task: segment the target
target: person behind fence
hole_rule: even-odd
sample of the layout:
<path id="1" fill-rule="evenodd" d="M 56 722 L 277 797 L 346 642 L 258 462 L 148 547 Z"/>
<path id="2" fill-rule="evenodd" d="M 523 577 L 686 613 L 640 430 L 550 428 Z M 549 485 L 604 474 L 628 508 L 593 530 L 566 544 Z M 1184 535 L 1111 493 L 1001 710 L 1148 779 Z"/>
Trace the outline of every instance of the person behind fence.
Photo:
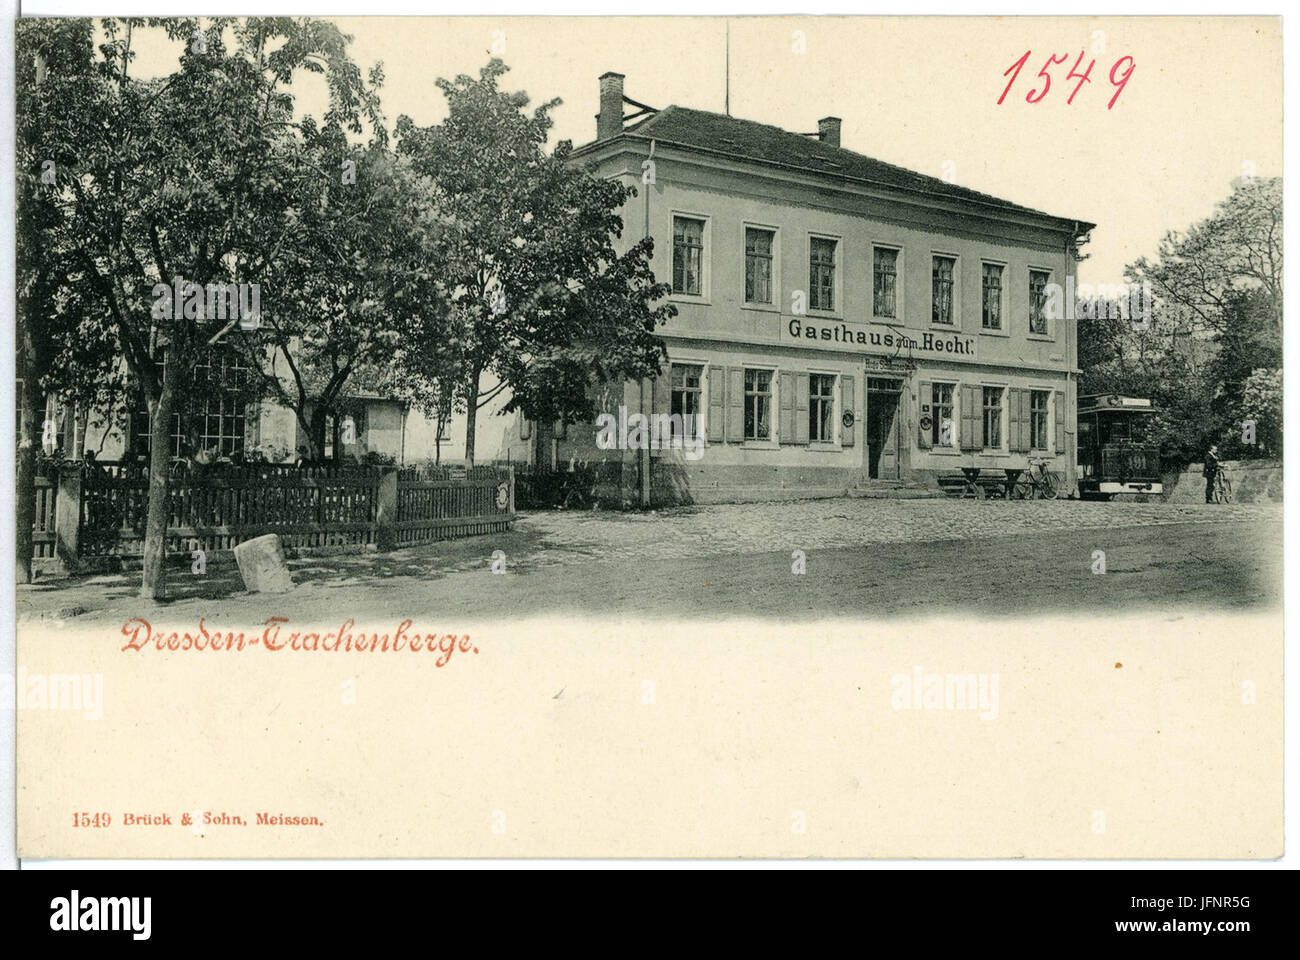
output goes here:
<path id="1" fill-rule="evenodd" d="M 1206 481 L 1205 494 L 1205 502 L 1209 504 L 1214 502 L 1214 497 L 1216 482 L 1220 469 L 1220 464 L 1217 445 L 1212 445 L 1207 452 L 1203 469 L 1203 475 Z"/>

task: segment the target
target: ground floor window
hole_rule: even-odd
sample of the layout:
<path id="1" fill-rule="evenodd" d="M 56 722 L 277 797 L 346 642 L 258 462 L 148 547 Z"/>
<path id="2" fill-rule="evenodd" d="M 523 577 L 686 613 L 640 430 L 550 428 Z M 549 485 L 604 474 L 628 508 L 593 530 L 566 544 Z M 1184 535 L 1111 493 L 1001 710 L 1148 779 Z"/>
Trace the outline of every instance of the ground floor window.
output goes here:
<path id="1" fill-rule="evenodd" d="M 809 437 L 812 442 L 834 442 L 834 392 L 835 376 L 828 374 L 814 374 L 809 375 Z"/>
<path id="2" fill-rule="evenodd" d="M 232 351 L 215 348 L 206 353 L 194 367 L 190 383 L 175 393 L 168 455 L 172 457 L 194 456 L 204 451 L 213 457 L 227 457 L 244 451 L 247 406 L 251 398 L 249 391 L 251 371 L 240 356 Z M 131 452 L 137 455 L 148 455 L 151 449 L 151 420 L 147 400 L 141 392 L 131 419 Z M 159 361 L 154 365 L 159 379 L 164 375 L 163 363 Z"/>
<path id="3" fill-rule="evenodd" d="M 1030 449 L 1035 450 L 1048 450 L 1048 414 L 1050 395 L 1048 391 L 1033 390 L 1030 396 Z"/>
<path id="4" fill-rule="evenodd" d="M 984 386 L 983 391 L 983 448 L 988 449 L 1000 449 L 1002 445 L 1002 424 L 1003 388 Z"/>
<path id="5" fill-rule="evenodd" d="M 702 365 L 680 364 L 673 363 L 671 369 L 671 413 L 673 417 L 670 422 L 674 436 L 679 435 L 679 431 L 684 431 L 684 435 L 689 437 L 701 434 L 699 427 L 699 418 L 701 414 L 701 386 L 703 378 L 703 369 Z"/>
<path id="6" fill-rule="evenodd" d="M 771 436 L 771 391 L 772 375 L 771 371 L 746 368 L 744 374 L 745 409 L 744 440 L 769 440 Z"/>
<path id="7" fill-rule="evenodd" d="M 953 414 L 953 400 L 954 388 L 953 384 L 933 383 L 931 389 L 931 442 L 932 446 L 950 447 L 955 445 Z"/>

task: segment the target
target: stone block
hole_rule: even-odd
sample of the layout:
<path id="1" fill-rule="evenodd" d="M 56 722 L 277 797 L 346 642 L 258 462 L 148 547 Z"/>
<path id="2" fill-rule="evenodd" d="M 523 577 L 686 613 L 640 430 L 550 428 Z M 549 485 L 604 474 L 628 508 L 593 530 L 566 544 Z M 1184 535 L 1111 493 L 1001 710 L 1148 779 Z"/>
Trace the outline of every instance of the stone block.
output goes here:
<path id="1" fill-rule="evenodd" d="M 234 549 L 235 558 L 246 589 L 250 592 L 285 593 L 292 589 L 293 583 L 278 535 L 268 534 L 238 544 Z"/>

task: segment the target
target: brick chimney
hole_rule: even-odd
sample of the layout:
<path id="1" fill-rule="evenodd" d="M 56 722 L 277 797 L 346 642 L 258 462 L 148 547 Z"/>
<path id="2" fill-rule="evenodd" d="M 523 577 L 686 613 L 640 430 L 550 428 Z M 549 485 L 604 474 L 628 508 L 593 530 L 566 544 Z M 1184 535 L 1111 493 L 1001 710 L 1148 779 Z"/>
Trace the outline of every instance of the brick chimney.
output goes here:
<path id="1" fill-rule="evenodd" d="M 600 106 L 597 118 L 597 139 L 602 140 L 620 135 L 623 128 L 623 115 L 624 75 L 616 72 L 607 72 L 599 77 L 600 95 Z"/>
<path id="2" fill-rule="evenodd" d="M 841 118 L 835 117 L 826 117 L 818 120 L 818 129 L 820 141 L 836 148 L 840 147 Z"/>

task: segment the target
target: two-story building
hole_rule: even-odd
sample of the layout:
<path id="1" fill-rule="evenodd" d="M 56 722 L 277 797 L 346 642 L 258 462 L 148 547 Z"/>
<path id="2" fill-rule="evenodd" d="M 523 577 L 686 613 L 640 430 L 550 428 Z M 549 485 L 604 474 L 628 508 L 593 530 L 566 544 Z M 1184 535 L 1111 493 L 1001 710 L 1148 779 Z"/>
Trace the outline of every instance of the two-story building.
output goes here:
<path id="1" fill-rule="evenodd" d="M 829 495 L 888 482 L 932 485 L 966 465 L 998 471 L 1040 458 L 1075 487 L 1076 326 L 1048 308 L 1049 285 L 1065 285 L 1075 271 L 1077 247 L 1094 225 L 1028 208 L 870 158 L 840 146 L 840 119 L 823 118 L 814 136 L 676 105 L 657 110 L 625 97 L 622 74 L 601 76 L 597 138 L 574 151 L 575 160 L 638 188 L 623 213 L 625 242 L 654 237 L 654 274 L 670 284 L 678 315 L 661 329 L 669 360 L 660 378 L 599 393 L 597 414 L 695 414 L 707 444 L 692 457 L 687 449 L 601 449 L 594 425 L 520 425 L 509 439 L 562 466 L 571 460 L 604 463 L 606 477 L 629 503 L 708 502 Z M 624 121 L 630 103 L 638 120 Z"/>

